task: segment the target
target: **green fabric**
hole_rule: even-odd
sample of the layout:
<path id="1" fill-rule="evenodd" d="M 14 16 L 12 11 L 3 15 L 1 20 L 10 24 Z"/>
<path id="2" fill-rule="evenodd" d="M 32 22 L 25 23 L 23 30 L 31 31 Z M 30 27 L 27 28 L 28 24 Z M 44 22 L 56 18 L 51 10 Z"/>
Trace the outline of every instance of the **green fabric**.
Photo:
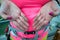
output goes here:
<path id="1" fill-rule="evenodd" d="M 3 0 L 0 0 L 0 4 L 2 1 Z"/>
<path id="2" fill-rule="evenodd" d="M 3 35 L 5 31 L 6 27 L 8 27 L 9 21 L 10 20 L 6 20 L 1 17 L 0 18 L 0 35 Z"/>

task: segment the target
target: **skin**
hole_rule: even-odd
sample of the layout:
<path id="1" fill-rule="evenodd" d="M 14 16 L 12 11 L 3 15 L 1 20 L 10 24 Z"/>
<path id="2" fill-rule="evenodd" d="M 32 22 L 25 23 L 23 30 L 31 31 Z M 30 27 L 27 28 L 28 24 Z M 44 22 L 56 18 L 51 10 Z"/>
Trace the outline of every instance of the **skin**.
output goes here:
<path id="1" fill-rule="evenodd" d="M 39 13 L 38 11 L 38 14 L 34 20 L 35 24 L 34 22 L 33 27 L 37 30 L 39 30 L 42 26 L 46 26 L 50 21 L 52 18 L 52 17 L 57 16 L 60 12 L 60 8 L 56 1 L 51 1 L 49 2 L 42 7 L 40 11 Z M 53 16 L 49 15 L 50 12 L 54 13 L 53 14 Z"/>
<path id="2" fill-rule="evenodd" d="M 7 17 L 11 17 L 13 18 L 9 21 L 12 21 L 18 28 L 19 29 L 25 31 L 27 30 L 29 25 L 28 22 L 27 18 L 23 15 L 23 11 L 22 13 L 21 10 L 14 4 L 10 1 L 6 0 L 2 3 L 3 7 L 2 6 L 0 7 L 4 9 L 0 9 L 0 16 L 1 16 L 5 19 L 9 18 Z M 56 3 L 52 1 L 44 5 L 38 13 L 35 19 L 34 20 L 33 28 L 34 26 L 35 30 L 39 30 L 41 26 L 43 26 L 47 25 L 52 18 L 53 16 L 49 15 L 50 12 L 53 12 L 54 16 L 59 15 L 58 14 L 59 10 L 59 8 L 57 8 Z M 50 4 L 53 3 L 53 5 Z M 3 4 L 4 2 L 4 6 Z"/>
<path id="3" fill-rule="evenodd" d="M 11 21 L 19 28 L 17 29 L 25 30 L 23 31 L 27 30 L 28 27 L 26 26 L 28 26 L 27 21 L 27 20 L 23 14 L 22 13 L 20 9 L 14 4 L 10 1 L 6 0 L 2 2 L 4 3 L 1 4 L 0 12 L 0 16 L 1 16 L 5 19 L 9 18 L 7 17 L 11 17 L 13 18 L 9 20 Z M 22 28 L 21 26 L 22 24 Z M 23 19 L 23 20 L 22 21 L 22 19 Z M 21 22 L 20 23 L 20 21 L 21 21 Z M 23 25 L 23 23 L 24 23 L 24 24 Z"/>

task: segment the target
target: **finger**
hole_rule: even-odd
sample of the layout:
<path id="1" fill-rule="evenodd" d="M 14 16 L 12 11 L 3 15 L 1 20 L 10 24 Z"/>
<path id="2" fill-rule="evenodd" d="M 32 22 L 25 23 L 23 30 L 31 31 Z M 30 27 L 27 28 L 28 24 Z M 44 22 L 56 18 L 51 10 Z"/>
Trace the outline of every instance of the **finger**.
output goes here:
<path id="1" fill-rule="evenodd" d="M 36 16 L 36 18 L 34 20 L 34 22 L 36 22 L 40 15 Z"/>
<path id="2" fill-rule="evenodd" d="M 22 23 L 20 19 L 15 20 L 17 21 L 19 25 L 25 29 L 27 29 L 27 26 L 26 26 Z"/>
<path id="3" fill-rule="evenodd" d="M 24 29 L 15 21 L 13 21 L 13 22 L 19 30 L 23 30 L 24 32 Z"/>
<path id="4" fill-rule="evenodd" d="M 18 18 L 20 16 L 21 12 L 19 8 L 14 4 L 11 2 L 10 3 L 10 14 L 13 18 L 14 20 Z"/>
<path id="5" fill-rule="evenodd" d="M 1 16 L 5 19 L 8 17 L 10 17 L 9 13 L 10 9 L 9 11 L 10 7 L 8 1 L 3 1 L 3 2 L 0 8 L 0 16 Z"/>
<path id="6" fill-rule="evenodd" d="M 21 12 L 21 16 L 26 22 L 27 20 L 27 19 L 25 15 L 24 16 L 23 12 Z"/>
<path id="7" fill-rule="evenodd" d="M 41 14 L 40 11 L 39 11 L 35 19 L 34 18 L 34 22 L 38 19 Z"/>
<path id="8" fill-rule="evenodd" d="M 1 17 L 5 19 L 8 17 L 8 16 L 4 14 L 0 14 Z"/>
<path id="9" fill-rule="evenodd" d="M 8 20 L 12 21 L 11 20 L 13 19 L 11 15 L 8 15 L 4 13 L 1 13 L 0 16 L 5 19 Z"/>
<path id="10" fill-rule="evenodd" d="M 42 19 L 38 25 L 38 26 L 36 26 L 38 30 L 39 26 L 41 26 L 40 27 L 48 25 L 48 24 L 50 21 L 51 20 L 46 20 L 45 18 L 43 19 Z"/>
<path id="11" fill-rule="evenodd" d="M 45 25 L 49 25 L 47 24 L 51 21 L 49 20 L 45 20 L 44 24 L 45 22 Z"/>
<path id="12" fill-rule="evenodd" d="M 2 13 L 1 15 L 0 13 L 0 16 L 4 18 L 4 19 L 8 19 L 7 18 L 12 16 L 8 15 Z"/>
<path id="13" fill-rule="evenodd" d="M 39 26 L 42 22 L 43 24 L 44 19 L 43 17 L 36 25 L 37 26 Z"/>
<path id="14" fill-rule="evenodd" d="M 22 20 L 20 21 L 24 24 L 22 25 L 28 26 L 29 25 L 27 20 L 26 22 L 22 17 L 19 17 L 19 20 Z"/>
<path id="15" fill-rule="evenodd" d="M 39 28 L 37 27 L 41 26 L 41 23 L 42 25 L 45 20 L 43 17 L 35 27 L 35 28 Z"/>
<path id="16" fill-rule="evenodd" d="M 43 17 L 42 13 L 36 21 L 35 21 L 33 25 L 36 26 Z"/>
<path id="17" fill-rule="evenodd" d="M 45 26 L 48 25 L 49 21 L 50 23 L 51 17 L 50 16 L 44 17 L 44 19 L 40 19 L 42 20 L 38 23 L 40 24 L 36 23 L 39 25 L 35 27 L 38 29 L 39 29 L 39 26 L 41 29 L 41 26 Z"/>
<path id="18" fill-rule="evenodd" d="M 49 15 L 47 16 L 46 16 L 45 20 L 49 22 L 52 18 L 53 17 Z"/>
<path id="19" fill-rule="evenodd" d="M 42 23 L 37 27 L 34 29 L 38 30 L 42 28 L 43 26 L 44 28 L 45 22 L 44 20 L 43 23 Z"/>

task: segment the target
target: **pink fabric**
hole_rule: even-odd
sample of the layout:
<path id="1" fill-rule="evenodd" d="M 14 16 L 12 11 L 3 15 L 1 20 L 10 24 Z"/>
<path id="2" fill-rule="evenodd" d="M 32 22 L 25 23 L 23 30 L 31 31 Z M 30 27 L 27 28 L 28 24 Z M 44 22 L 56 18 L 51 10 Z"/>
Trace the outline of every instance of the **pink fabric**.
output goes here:
<path id="1" fill-rule="evenodd" d="M 22 38 L 33 38 L 33 35 L 35 38 L 35 35 L 29 34 L 31 35 L 24 35 L 24 33 L 20 32 L 18 32 L 18 36 L 16 36 L 11 33 L 10 34 L 13 40 L 22 40 Z M 38 31 L 41 32 L 37 34 L 41 37 L 38 38 L 38 40 L 41 40 L 47 36 L 48 32 L 49 31 L 46 31 L 43 33 L 42 34 L 43 30 Z"/>
<path id="2" fill-rule="evenodd" d="M 29 27 L 28 31 L 31 31 L 35 29 L 32 27 L 32 26 L 34 22 L 33 21 L 33 20 L 36 16 L 39 11 L 40 8 L 45 4 L 51 0 L 10 0 L 17 5 L 22 11 L 23 13 L 24 11 L 24 16 L 25 14 L 26 18 L 28 18 Z"/>
<path id="3" fill-rule="evenodd" d="M 28 17 L 29 29 L 26 31 L 31 31 L 35 30 L 32 26 L 34 22 L 33 21 L 33 20 L 36 16 L 39 11 L 43 5 L 50 1 L 51 0 L 11 0 L 13 3 L 17 5 L 17 7 L 19 7 L 22 11 L 26 17 L 27 19 Z M 30 38 L 34 37 L 36 35 L 31 35 L 33 34 L 29 35 L 24 35 L 26 34 L 22 35 L 24 33 L 18 33 L 18 35 L 21 35 L 25 37 Z M 18 28 L 11 22 L 10 24 L 15 28 Z M 40 31 L 43 32 L 43 31 L 44 30 Z M 39 31 L 38 33 L 40 34 Z"/>
<path id="4" fill-rule="evenodd" d="M 17 5 L 17 6 L 21 8 L 26 7 L 33 7 L 42 6 L 51 0 L 10 0 Z"/>
<path id="5" fill-rule="evenodd" d="M 22 12 L 24 12 L 24 14 L 28 19 L 29 27 L 28 31 L 33 31 L 34 30 L 32 26 L 33 25 L 33 21 L 39 11 L 40 7 L 35 7 L 33 8 L 22 8 Z"/>

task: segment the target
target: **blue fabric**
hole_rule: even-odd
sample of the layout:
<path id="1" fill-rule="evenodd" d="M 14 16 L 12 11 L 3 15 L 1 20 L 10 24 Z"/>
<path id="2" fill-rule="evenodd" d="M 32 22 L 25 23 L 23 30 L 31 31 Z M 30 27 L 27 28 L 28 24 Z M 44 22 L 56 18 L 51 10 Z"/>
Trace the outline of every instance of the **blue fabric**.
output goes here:
<path id="1" fill-rule="evenodd" d="M 60 15 L 57 16 L 52 18 L 52 20 L 50 22 L 49 32 L 48 35 L 49 37 L 54 35 L 56 32 L 58 27 L 59 29 L 60 27 Z"/>

